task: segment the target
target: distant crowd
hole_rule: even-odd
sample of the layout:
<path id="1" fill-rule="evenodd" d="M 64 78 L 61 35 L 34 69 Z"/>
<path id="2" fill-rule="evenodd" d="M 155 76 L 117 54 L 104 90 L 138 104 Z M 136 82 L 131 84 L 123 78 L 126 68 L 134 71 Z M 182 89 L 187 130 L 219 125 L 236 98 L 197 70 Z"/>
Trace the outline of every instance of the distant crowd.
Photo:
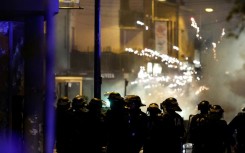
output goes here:
<path id="1" fill-rule="evenodd" d="M 183 153 L 183 144 L 192 144 L 192 153 L 245 153 L 245 109 L 242 109 L 228 124 L 223 118 L 224 109 L 219 105 L 213 104 L 206 100 L 204 100 L 198 103 L 198 113 L 190 116 L 187 126 L 184 123 L 183 117 L 177 113 L 183 110 L 179 106 L 176 98 L 170 97 L 164 100 L 159 104 L 150 102 L 149 107 L 142 103 L 140 96 L 136 95 L 129 95 L 122 97 L 118 92 L 110 92 L 108 98 L 110 105 L 109 109 L 104 110 L 104 101 L 98 98 L 93 98 L 89 101 L 86 96 L 78 95 L 71 100 L 67 97 L 58 98 L 56 112 L 56 146 L 57 153 L 146 153 Z M 148 111 L 144 112 L 141 109 L 142 106 L 146 106 Z"/>

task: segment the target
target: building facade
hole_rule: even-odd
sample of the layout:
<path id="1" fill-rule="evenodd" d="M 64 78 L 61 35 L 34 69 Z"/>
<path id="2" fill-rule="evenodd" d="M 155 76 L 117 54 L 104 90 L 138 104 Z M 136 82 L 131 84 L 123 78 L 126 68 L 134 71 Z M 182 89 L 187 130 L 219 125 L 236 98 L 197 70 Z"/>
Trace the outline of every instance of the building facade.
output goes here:
<path id="1" fill-rule="evenodd" d="M 152 59 L 148 57 L 133 57 L 138 56 L 126 51 L 126 49 L 136 50 L 140 52 L 147 48 L 157 52 L 161 55 L 166 55 L 175 58 L 180 61 L 191 64 L 194 56 L 194 43 L 195 33 L 191 30 L 187 30 L 190 25 L 190 19 L 192 12 L 185 7 L 181 1 L 167 1 L 165 2 L 153 0 L 105 0 L 101 5 L 101 67 L 102 85 L 102 93 L 107 90 L 113 90 L 103 87 L 109 81 L 118 80 L 122 83 L 127 75 L 134 79 L 140 70 L 140 66 L 147 66 L 147 62 L 159 63 L 163 68 L 166 65 L 158 59 Z M 88 0 L 86 1 L 81 1 L 80 5 L 84 9 L 60 9 L 60 12 L 57 16 L 57 20 L 58 47 L 56 57 L 56 75 L 79 75 L 85 78 L 92 78 L 94 69 L 94 21 L 94 2 Z M 120 87 L 115 89 L 123 91 Z M 92 96 L 91 92 L 86 94 Z"/>

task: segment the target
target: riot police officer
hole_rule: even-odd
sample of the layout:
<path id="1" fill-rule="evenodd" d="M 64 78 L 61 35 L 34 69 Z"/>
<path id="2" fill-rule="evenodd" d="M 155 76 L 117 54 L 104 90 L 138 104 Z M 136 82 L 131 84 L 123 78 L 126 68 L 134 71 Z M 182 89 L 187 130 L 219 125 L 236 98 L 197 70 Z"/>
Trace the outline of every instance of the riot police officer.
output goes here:
<path id="1" fill-rule="evenodd" d="M 244 153 L 245 151 L 245 107 L 243 107 L 241 111 L 241 112 L 238 113 L 231 121 L 228 125 L 231 131 L 231 132 L 234 136 L 234 141 L 232 141 L 232 144 L 234 149 L 236 153 Z"/>
<path id="2" fill-rule="evenodd" d="M 208 139 L 205 150 L 210 153 L 227 153 L 231 152 L 230 145 L 232 138 L 232 136 L 228 127 L 227 123 L 223 118 L 224 109 L 219 105 L 212 105 L 210 108 L 209 114 L 208 117 L 207 129 L 208 131 L 207 135 Z"/>
<path id="3" fill-rule="evenodd" d="M 67 96 L 58 99 L 57 103 L 56 116 L 56 147 L 57 153 L 69 153 L 70 151 L 70 135 L 69 130 L 70 122 L 70 116 L 69 111 L 71 102 L 70 101 Z"/>
<path id="4" fill-rule="evenodd" d="M 88 121 L 88 111 L 87 106 L 88 102 L 87 101 L 87 97 L 82 95 L 78 95 L 72 99 L 72 106 L 70 112 L 71 113 L 71 117 L 70 122 L 71 122 L 70 126 L 71 144 L 72 144 L 71 151 L 72 153 L 76 153 L 85 152 L 83 153 L 89 152 L 88 142 L 89 134 L 87 131 L 89 130 Z"/>
<path id="5" fill-rule="evenodd" d="M 106 112 L 105 121 L 106 126 L 107 144 L 107 153 L 126 153 L 127 151 L 125 147 L 125 142 L 127 141 L 128 125 L 128 113 L 126 108 L 126 104 L 123 97 L 121 97 L 120 93 L 116 92 L 110 92 L 108 98 L 108 99 L 110 103 L 110 109 Z"/>
<path id="6" fill-rule="evenodd" d="M 87 107 L 88 103 L 88 98 L 85 96 L 81 95 L 77 95 L 73 98 L 72 103 L 71 111 L 72 110 L 74 112 L 86 112 L 88 111 Z"/>
<path id="7" fill-rule="evenodd" d="M 161 113 L 161 111 L 159 105 L 156 103 L 150 103 L 148 107 L 147 108 L 147 112 L 149 117 L 152 118 L 153 118 L 160 115 Z"/>
<path id="8" fill-rule="evenodd" d="M 205 146 L 207 142 L 210 139 L 207 137 L 208 129 L 207 131 L 208 115 L 209 111 L 211 106 L 209 102 L 210 101 L 204 100 L 198 103 L 198 109 L 200 112 L 194 115 L 190 116 L 190 118 L 189 123 L 190 121 L 188 132 L 188 141 L 193 144 L 192 153 L 206 153 Z"/>
<path id="9" fill-rule="evenodd" d="M 160 140 L 162 143 L 161 145 L 164 152 L 169 153 L 182 153 L 182 147 L 183 141 L 185 134 L 185 130 L 184 121 L 182 117 L 176 112 L 179 112 L 183 110 L 179 107 L 177 99 L 173 97 L 170 97 L 166 99 L 161 103 L 161 109 L 163 110 L 162 121 L 161 120 L 162 127 L 161 127 L 163 131 L 161 134 L 162 139 Z"/>
<path id="10" fill-rule="evenodd" d="M 137 95 L 128 95 L 124 98 L 127 105 L 128 111 L 128 137 L 127 144 L 128 149 L 127 153 L 139 153 L 143 146 L 146 139 L 147 129 L 147 117 L 146 113 L 141 110 L 141 107 L 146 105 L 142 103 L 141 98 Z"/>
<path id="11" fill-rule="evenodd" d="M 88 106 L 87 106 L 89 110 L 88 113 L 88 131 L 86 131 L 89 135 L 88 140 L 87 138 L 89 151 L 91 153 L 101 153 L 103 152 L 106 145 L 105 136 L 106 138 L 105 129 L 105 121 L 104 123 L 105 116 L 102 112 L 103 101 L 101 99 L 97 98 L 92 98 L 88 104 Z"/>
<path id="12" fill-rule="evenodd" d="M 162 138 L 158 135 L 163 132 L 161 126 L 161 111 L 159 105 L 156 103 L 150 103 L 148 107 L 147 108 L 148 117 L 147 124 L 147 136 L 146 140 L 144 144 L 143 151 L 143 153 L 158 153 L 162 152 L 161 141 L 158 141 Z"/>

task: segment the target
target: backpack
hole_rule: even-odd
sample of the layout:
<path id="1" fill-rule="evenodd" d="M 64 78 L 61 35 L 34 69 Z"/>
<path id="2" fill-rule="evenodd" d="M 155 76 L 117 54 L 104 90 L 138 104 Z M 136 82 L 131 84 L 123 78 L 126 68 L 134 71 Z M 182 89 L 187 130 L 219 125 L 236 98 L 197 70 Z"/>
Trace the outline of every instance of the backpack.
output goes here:
<path id="1" fill-rule="evenodd" d="M 206 114 L 197 114 L 195 115 L 190 115 L 190 119 L 188 129 L 188 142 L 193 143 L 201 143 L 207 140 L 206 135 L 207 137 L 207 129 L 206 131 L 207 127 L 208 119 Z"/>

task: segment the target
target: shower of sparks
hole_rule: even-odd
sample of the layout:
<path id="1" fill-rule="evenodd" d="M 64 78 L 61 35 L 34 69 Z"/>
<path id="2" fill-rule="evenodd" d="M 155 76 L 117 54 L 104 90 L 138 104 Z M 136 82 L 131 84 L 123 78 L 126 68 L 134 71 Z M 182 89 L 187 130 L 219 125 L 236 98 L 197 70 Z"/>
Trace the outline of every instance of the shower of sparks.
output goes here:
<path id="1" fill-rule="evenodd" d="M 178 65 L 181 66 L 184 64 L 177 59 L 169 56 L 165 54 L 161 54 L 157 51 L 156 51 L 149 49 L 146 48 L 140 51 L 132 49 L 133 48 L 126 48 L 125 51 L 136 54 L 136 55 L 150 57 L 156 59 L 160 58 L 162 62 L 165 62 L 166 66 L 167 64 L 169 68 L 178 68 L 177 64 Z"/>
<path id="2" fill-rule="evenodd" d="M 201 92 L 205 90 L 209 90 L 209 88 L 204 86 L 200 86 L 200 89 L 199 87 L 198 91 L 195 92 L 196 95 L 200 94 Z"/>
<path id="3" fill-rule="evenodd" d="M 194 80 L 194 76 L 196 73 L 193 66 L 189 66 L 188 64 L 181 62 L 177 59 L 164 54 L 160 54 L 159 52 L 148 49 L 140 50 L 142 51 L 134 50 L 131 48 L 126 48 L 125 51 L 132 53 L 139 56 L 143 56 L 150 57 L 154 59 L 160 58 L 163 63 L 167 65 L 168 68 L 171 68 L 178 69 L 180 73 L 176 74 L 169 74 L 167 75 L 163 73 L 161 74 L 156 75 L 152 75 L 152 73 L 148 73 L 145 67 L 140 65 L 140 69 L 138 73 L 138 77 L 135 81 L 131 82 L 131 85 L 138 84 L 143 84 L 145 89 L 154 88 L 162 86 L 169 88 L 172 93 L 177 92 L 181 94 L 179 95 L 184 95 L 181 93 L 185 91 L 184 90 L 185 85 L 190 84 Z M 200 79 L 198 76 L 196 79 L 198 82 Z"/>
<path id="4" fill-rule="evenodd" d="M 162 87 L 163 86 L 168 88 L 172 90 L 171 91 L 172 93 L 177 92 L 181 92 L 183 91 L 182 87 L 186 84 L 192 82 L 192 77 L 190 76 L 176 76 L 178 75 L 172 76 L 153 76 L 149 74 L 146 72 L 144 67 L 142 65 L 138 74 L 138 79 L 134 80 L 136 81 L 131 82 L 131 85 L 139 84 L 144 85 L 144 89 L 149 89 L 153 88 Z"/>
<path id="5" fill-rule="evenodd" d="M 215 42 L 212 42 L 212 46 L 213 46 L 212 50 L 213 52 L 213 56 L 214 60 L 218 61 L 216 60 L 218 60 L 217 58 L 216 47 L 218 42 L 218 44 L 219 44 L 221 40 L 222 40 L 226 33 L 225 34 L 225 30 L 223 27 L 220 39 L 216 44 Z M 198 39 L 202 39 L 203 38 L 199 35 L 200 29 L 197 24 L 194 18 L 192 16 L 191 18 L 191 26 L 196 29 L 196 36 Z M 208 49 L 207 47 L 206 50 Z"/>
<path id="6" fill-rule="evenodd" d="M 225 35 L 226 33 L 225 34 L 225 29 L 223 27 L 221 35 L 221 41 L 222 39 Z"/>
<path id="7" fill-rule="evenodd" d="M 191 19 L 191 26 L 196 29 L 196 37 L 201 39 L 201 36 L 199 35 L 200 29 L 197 24 L 194 18 L 192 16 Z"/>
<path id="8" fill-rule="evenodd" d="M 197 73 L 194 68 L 194 66 L 180 61 L 176 58 L 171 57 L 165 54 L 162 54 L 157 51 L 145 48 L 146 49 L 140 50 L 135 50 L 131 48 L 126 48 L 125 51 L 135 54 L 135 55 L 148 57 L 154 59 L 160 59 L 162 63 L 163 63 L 170 69 L 174 69 L 178 70 L 178 74 L 167 74 L 163 73 L 156 75 L 152 75 L 152 73 L 148 73 L 145 67 L 141 66 L 138 74 L 138 78 L 134 81 L 130 83 L 133 85 L 136 84 L 140 84 L 144 86 L 145 89 L 155 88 L 158 87 L 163 86 L 171 90 L 168 91 L 174 93 L 179 93 L 179 95 L 183 95 L 185 89 L 184 89 L 187 84 L 191 84 L 194 80 L 199 82 L 202 78 L 198 76 L 194 77 Z M 194 18 L 192 16 L 191 21 L 191 26 L 196 29 L 196 37 L 200 40 L 202 40 L 202 36 L 200 34 L 200 29 L 196 22 Z M 219 41 L 216 43 L 212 42 L 212 46 L 213 56 L 214 60 L 217 60 L 217 55 L 216 50 L 217 44 L 221 42 Z M 210 89 L 204 86 L 200 86 L 202 87 L 198 87 L 197 91 L 194 93 L 197 95 L 201 93 L 203 91 L 208 90 Z M 220 41 L 224 37 L 225 33 L 225 32 L 224 28 L 222 31 Z M 173 49 L 178 50 L 179 48 L 175 46 L 174 45 Z M 208 49 L 207 46 L 206 49 Z"/>
<path id="9" fill-rule="evenodd" d="M 217 62 L 217 58 L 216 47 L 217 46 L 216 43 L 212 43 L 213 49 L 212 48 L 213 52 L 213 57 Z"/>

